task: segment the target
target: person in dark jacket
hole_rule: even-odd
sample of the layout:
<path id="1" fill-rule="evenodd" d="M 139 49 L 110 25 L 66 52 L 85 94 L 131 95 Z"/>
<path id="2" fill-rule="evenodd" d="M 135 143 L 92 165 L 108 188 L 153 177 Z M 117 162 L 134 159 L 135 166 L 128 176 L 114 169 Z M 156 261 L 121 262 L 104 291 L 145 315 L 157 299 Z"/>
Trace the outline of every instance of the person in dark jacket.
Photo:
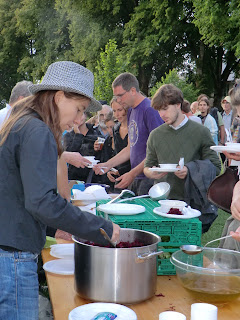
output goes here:
<path id="1" fill-rule="evenodd" d="M 110 159 L 116 154 L 115 152 L 115 148 L 113 136 L 113 129 L 115 124 L 113 114 L 111 110 L 107 115 L 105 121 L 105 123 L 108 134 L 107 138 L 106 138 L 102 147 L 98 140 L 94 143 L 94 150 L 97 152 L 96 159 L 99 159 L 101 163 L 102 162 L 108 161 Z M 97 174 L 96 178 L 98 177 L 99 181 L 97 182 L 105 184 L 110 185 L 111 191 L 113 191 L 114 185 L 114 183 L 110 181 L 106 174 L 105 174 L 101 176 Z"/>
<path id="2" fill-rule="evenodd" d="M 0 270 L 1 278 L 0 319 L 38 320 L 38 289 L 37 258 L 46 242 L 46 225 L 61 229 L 82 238 L 101 243 L 103 238 L 99 230 L 100 226 L 105 229 L 114 242 L 119 239 L 120 227 L 102 218 L 80 210 L 64 199 L 57 192 L 57 160 L 62 152 L 62 131 L 71 129 L 85 110 L 96 111 L 101 107 L 93 97 L 93 75 L 89 70 L 78 64 L 68 61 L 60 61 L 50 65 L 41 83 L 29 86 L 32 95 L 14 105 L 10 117 L 6 121 L 0 131 L 0 189 L 1 193 L 0 202 Z"/>
<path id="3" fill-rule="evenodd" d="M 78 124 L 74 125 L 73 129 L 69 132 L 65 134 L 63 138 L 64 142 L 64 150 L 71 152 L 79 152 L 83 156 L 95 156 L 96 154 L 94 147 L 94 143 L 101 135 L 97 128 L 94 128 L 92 124 L 86 123 L 86 115 L 84 112 Z M 75 166 L 70 164 L 68 170 L 68 180 L 78 180 L 86 182 L 90 172 L 90 170 L 87 166 L 83 168 L 79 168 Z M 90 182 L 95 182 L 93 176 Z"/>

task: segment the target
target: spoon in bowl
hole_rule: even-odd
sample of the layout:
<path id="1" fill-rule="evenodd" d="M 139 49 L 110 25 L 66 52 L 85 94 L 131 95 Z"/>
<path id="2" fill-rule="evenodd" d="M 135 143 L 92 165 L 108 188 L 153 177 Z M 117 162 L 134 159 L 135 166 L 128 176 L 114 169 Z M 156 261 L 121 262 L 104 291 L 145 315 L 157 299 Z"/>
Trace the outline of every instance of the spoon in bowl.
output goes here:
<path id="1" fill-rule="evenodd" d="M 213 242 L 223 239 L 231 237 L 231 235 L 227 235 L 229 236 L 226 236 L 212 240 L 206 243 L 205 246 L 201 247 L 202 246 L 192 245 L 184 245 L 180 246 L 180 249 L 185 253 L 190 255 L 194 255 L 198 254 L 202 252 L 206 246 Z"/>

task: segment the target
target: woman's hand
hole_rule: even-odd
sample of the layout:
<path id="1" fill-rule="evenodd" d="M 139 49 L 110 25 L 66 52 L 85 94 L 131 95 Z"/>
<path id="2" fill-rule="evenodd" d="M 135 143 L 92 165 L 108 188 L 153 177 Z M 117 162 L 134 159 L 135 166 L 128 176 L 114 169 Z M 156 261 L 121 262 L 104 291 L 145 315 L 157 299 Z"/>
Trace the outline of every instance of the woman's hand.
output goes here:
<path id="1" fill-rule="evenodd" d="M 116 172 L 109 171 L 107 174 L 108 179 L 112 182 L 114 183 L 116 180 L 116 176 L 120 176 L 119 171 L 114 171 Z"/>
<path id="2" fill-rule="evenodd" d="M 231 213 L 234 218 L 238 220 L 240 220 L 240 181 L 238 181 L 235 186 L 233 190 L 233 194 L 231 206 Z"/>
<path id="3" fill-rule="evenodd" d="M 80 131 L 77 125 L 75 124 L 74 123 L 73 129 L 75 133 L 80 133 Z"/>
<path id="4" fill-rule="evenodd" d="M 239 226 L 235 232 L 231 231 L 230 234 L 234 239 L 240 242 L 240 228 Z"/>
<path id="5" fill-rule="evenodd" d="M 101 147 L 101 146 L 98 141 L 97 139 L 94 143 L 94 151 L 97 151 L 95 152 L 100 151 Z"/>
<path id="6" fill-rule="evenodd" d="M 232 160 L 240 161 L 240 152 L 233 153 L 229 153 L 225 151 L 225 152 L 222 153 L 229 159 L 234 159 Z"/>
<path id="7" fill-rule="evenodd" d="M 117 178 L 116 178 L 115 182 L 116 182 L 118 183 L 114 186 L 117 188 L 122 189 L 126 188 L 134 181 L 135 177 L 135 176 L 132 172 L 132 170 L 130 170 L 130 171 L 122 175 Z"/>
<path id="8" fill-rule="evenodd" d="M 120 238 L 120 229 L 122 228 L 118 227 L 120 226 L 114 223 L 112 223 L 113 225 L 113 231 L 111 240 L 114 242 L 119 242 Z"/>
<path id="9" fill-rule="evenodd" d="M 83 168 L 90 164 L 91 164 L 91 162 L 85 158 L 78 152 L 72 152 L 64 151 L 60 159 L 62 158 L 68 163 L 78 168 L 80 167 Z"/>
<path id="10" fill-rule="evenodd" d="M 102 175 L 108 172 L 111 168 L 111 166 L 109 166 L 107 162 L 105 163 L 99 163 L 95 165 L 94 165 L 93 169 L 95 173 L 95 174 L 100 175 Z"/>

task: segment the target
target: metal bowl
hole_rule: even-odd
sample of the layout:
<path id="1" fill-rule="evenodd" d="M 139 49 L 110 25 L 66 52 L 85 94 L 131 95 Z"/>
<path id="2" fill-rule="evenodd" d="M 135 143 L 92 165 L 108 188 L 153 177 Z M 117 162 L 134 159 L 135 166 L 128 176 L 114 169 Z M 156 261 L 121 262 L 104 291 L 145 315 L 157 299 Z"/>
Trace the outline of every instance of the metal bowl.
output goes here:
<path id="1" fill-rule="evenodd" d="M 167 199 L 168 196 L 170 192 L 170 185 L 166 182 L 161 182 L 156 184 L 150 188 L 148 193 L 150 197 L 154 200 L 158 200 Z"/>
<path id="2" fill-rule="evenodd" d="M 172 256 L 170 260 L 175 267 L 177 276 L 183 286 L 193 295 L 195 299 L 205 302 L 221 303 L 225 303 L 239 297 L 240 295 L 240 252 L 217 248 L 204 248 L 203 252 L 196 255 L 188 255 L 181 251 L 176 251 Z"/>

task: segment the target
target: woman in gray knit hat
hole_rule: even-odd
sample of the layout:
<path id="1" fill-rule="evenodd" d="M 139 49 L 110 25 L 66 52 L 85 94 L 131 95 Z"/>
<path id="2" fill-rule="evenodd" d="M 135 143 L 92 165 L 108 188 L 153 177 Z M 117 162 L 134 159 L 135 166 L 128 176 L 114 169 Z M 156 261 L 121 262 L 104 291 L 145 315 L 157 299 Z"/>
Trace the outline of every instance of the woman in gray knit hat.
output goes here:
<path id="1" fill-rule="evenodd" d="M 103 238 L 99 231 L 101 227 L 105 229 L 113 241 L 118 241 L 120 228 L 111 222 L 81 210 L 65 200 L 57 193 L 57 158 L 62 154 L 61 145 L 62 132 L 71 128 L 75 122 L 81 117 L 84 111 L 97 111 L 101 109 L 101 105 L 93 97 L 93 75 L 89 70 L 78 64 L 67 61 L 61 61 L 50 65 L 41 83 L 29 86 L 29 90 L 33 95 L 22 100 L 13 107 L 10 117 L 5 123 L 0 132 L 0 189 L 1 193 L 0 202 L 0 288 L 1 292 L 0 301 L 0 319 L 6 319 L 33 320 L 38 319 L 38 291 L 37 258 L 45 244 L 46 236 L 46 226 L 61 229 L 82 238 L 99 243 L 103 243 Z"/>

